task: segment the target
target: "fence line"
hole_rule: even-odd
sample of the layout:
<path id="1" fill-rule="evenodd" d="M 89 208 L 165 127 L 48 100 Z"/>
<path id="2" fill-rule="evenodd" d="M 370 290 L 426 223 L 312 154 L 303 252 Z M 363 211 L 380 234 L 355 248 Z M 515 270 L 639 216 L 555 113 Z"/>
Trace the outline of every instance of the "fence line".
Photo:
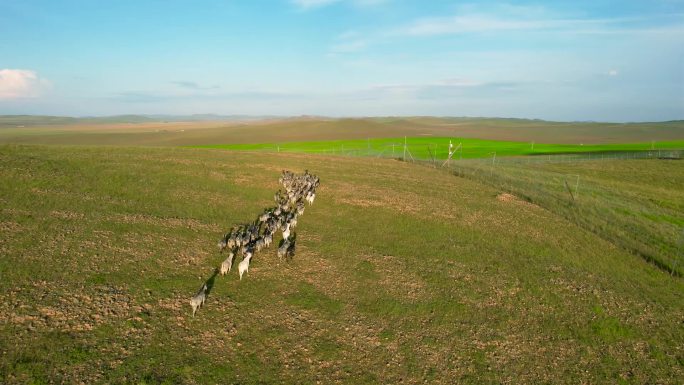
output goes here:
<path id="1" fill-rule="evenodd" d="M 684 150 L 680 149 L 663 150 L 614 151 L 563 153 L 546 154 L 541 153 L 522 155 L 506 156 L 505 149 L 498 152 L 489 152 L 486 157 L 474 157 L 472 153 L 464 152 L 461 147 L 453 156 L 448 163 L 452 163 L 470 161 L 474 162 L 481 161 L 497 164 L 508 163 L 521 163 L 525 164 L 546 163 L 568 163 L 588 161 L 629 159 L 683 159 Z M 378 147 L 369 144 L 363 147 L 347 148 L 343 145 L 335 147 L 315 149 L 289 149 L 276 145 L 271 149 L 260 149 L 255 151 L 300 152 L 340 156 L 389 158 L 407 161 L 446 161 L 449 153 L 449 147 L 432 144 L 414 145 L 396 142 Z"/>
<path id="2" fill-rule="evenodd" d="M 658 220 L 657 218 L 681 218 L 681 213 L 677 207 L 666 207 L 646 197 L 606 186 L 599 178 L 583 177 L 575 171 L 571 173 L 559 172 L 553 169 L 553 163 L 557 163 L 627 159 L 681 159 L 682 150 L 665 153 L 634 152 L 600 157 L 596 156 L 590 157 L 545 156 L 542 161 L 529 162 L 525 159 L 497 158 L 493 156 L 489 159 L 471 159 L 452 162 L 449 171 L 458 176 L 474 180 L 514 194 L 519 197 L 556 213 L 611 242 L 642 257 L 659 268 L 681 278 L 684 272 L 684 227 L 675 220 Z M 432 162 L 422 161 L 425 165 L 436 167 Z"/>

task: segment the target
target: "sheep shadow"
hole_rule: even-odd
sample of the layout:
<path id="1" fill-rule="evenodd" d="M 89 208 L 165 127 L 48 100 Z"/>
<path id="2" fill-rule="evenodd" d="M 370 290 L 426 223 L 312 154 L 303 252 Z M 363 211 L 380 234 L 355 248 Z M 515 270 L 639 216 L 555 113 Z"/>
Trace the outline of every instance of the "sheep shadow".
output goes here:
<path id="1" fill-rule="evenodd" d="M 213 273 L 211 277 L 206 280 L 205 284 L 207 288 L 205 294 L 206 298 L 207 296 L 207 299 L 212 290 L 215 283 L 216 276 L 219 274 L 219 269 L 215 268 Z"/>

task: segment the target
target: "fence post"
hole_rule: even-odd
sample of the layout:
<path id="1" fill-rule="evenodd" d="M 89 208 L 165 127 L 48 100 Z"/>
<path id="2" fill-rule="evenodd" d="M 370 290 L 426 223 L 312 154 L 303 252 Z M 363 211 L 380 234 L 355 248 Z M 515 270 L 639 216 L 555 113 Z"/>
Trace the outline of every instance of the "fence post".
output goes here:
<path id="1" fill-rule="evenodd" d="M 407 143 L 407 139 L 405 135 L 404 149 L 403 154 L 403 161 L 406 161 L 406 157 Z"/>

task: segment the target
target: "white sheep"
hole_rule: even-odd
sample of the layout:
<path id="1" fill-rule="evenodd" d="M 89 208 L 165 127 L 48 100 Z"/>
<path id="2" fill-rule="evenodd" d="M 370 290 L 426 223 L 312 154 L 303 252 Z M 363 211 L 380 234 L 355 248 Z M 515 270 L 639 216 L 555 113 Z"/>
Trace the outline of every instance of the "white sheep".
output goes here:
<path id="1" fill-rule="evenodd" d="M 285 227 L 282 231 L 283 240 L 284 239 L 288 239 L 290 234 L 290 222 L 286 223 Z"/>
<path id="2" fill-rule="evenodd" d="M 194 317 L 195 314 L 198 309 L 202 306 L 205 301 L 206 297 L 206 295 L 207 287 L 206 282 L 199 291 L 190 301 L 190 302 L 192 309 L 192 316 Z"/>
<path id="3" fill-rule="evenodd" d="M 242 261 L 238 264 L 240 280 L 242 279 L 243 274 L 249 270 L 249 264 L 252 256 L 252 252 L 247 252 L 247 253 Z"/>
<path id="4" fill-rule="evenodd" d="M 227 258 L 223 261 L 220 267 L 220 273 L 222 276 L 231 271 L 234 254 L 232 251 Z"/>

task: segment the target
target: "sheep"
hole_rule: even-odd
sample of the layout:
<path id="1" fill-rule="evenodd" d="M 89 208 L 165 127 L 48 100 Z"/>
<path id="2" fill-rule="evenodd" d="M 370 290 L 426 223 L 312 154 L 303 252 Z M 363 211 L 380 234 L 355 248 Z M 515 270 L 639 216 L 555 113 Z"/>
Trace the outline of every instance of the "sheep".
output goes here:
<path id="1" fill-rule="evenodd" d="M 267 209 L 264 213 L 259 216 L 259 222 L 264 223 L 262 222 L 267 222 L 271 216 L 272 211 L 271 210 L 273 209 Z"/>
<path id="2" fill-rule="evenodd" d="M 234 255 L 232 251 L 226 259 L 225 259 L 221 265 L 220 269 L 220 273 L 222 276 L 231 271 Z"/>
<path id="3" fill-rule="evenodd" d="M 290 246 L 290 241 L 286 238 L 282 240 L 277 252 L 277 256 L 282 259 L 283 258 L 287 255 L 287 252 Z"/>
<path id="4" fill-rule="evenodd" d="M 289 238 L 290 232 L 290 222 L 286 223 L 285 227 L 282 231 L 283 240 Z"/>
<path id="5" fill-rule="evenodd" d="M 297 238 L 296 232 L 289 241 L 289 244 L 285 253 L 285 256 L 288 257 L 292 258 L 293 257 L 295 253 L 296 243 L 296 236 Z"/>
<path id="6" fill-rule="evenodd" d="M 227 246 L 227 242 L 225 238 L 225 237 L 219 241 L 217 245 L 218 247 L 220 252 L 224 252 L 223 251 Z"/>
<path id="7" fill-rule="evenodd" d="M 255 248 L 257 252 L 262 250 L 261 249 L 265 246 L 265 242 L 263 237 L 260 237 L 256 239 L 255 244 Z"/>
<path id="8" fill-rule="evenodd" d="M 315 192 L 311 191 L 307 196 L 307 200 L 310 206 L 314 201 L 316 196 Z"/>
<path id="9" fill-rule="evenodd" d="M 241 280 L 244 273 L 249 271 L 249 264 L 252 256 L 252 252 L 247 252 L 245 256 L 238 266 L 240 279 Z"/>
<path id="10" fill-rule="evenodd" d="M 192 308 L 192 316 L 194 317 L 195 314 L 198 309 L 204 304 L 206 297 L 207 287 L 206 283 L 205 283 L 195 296 L 190 300 L 190 304 Z"/>

